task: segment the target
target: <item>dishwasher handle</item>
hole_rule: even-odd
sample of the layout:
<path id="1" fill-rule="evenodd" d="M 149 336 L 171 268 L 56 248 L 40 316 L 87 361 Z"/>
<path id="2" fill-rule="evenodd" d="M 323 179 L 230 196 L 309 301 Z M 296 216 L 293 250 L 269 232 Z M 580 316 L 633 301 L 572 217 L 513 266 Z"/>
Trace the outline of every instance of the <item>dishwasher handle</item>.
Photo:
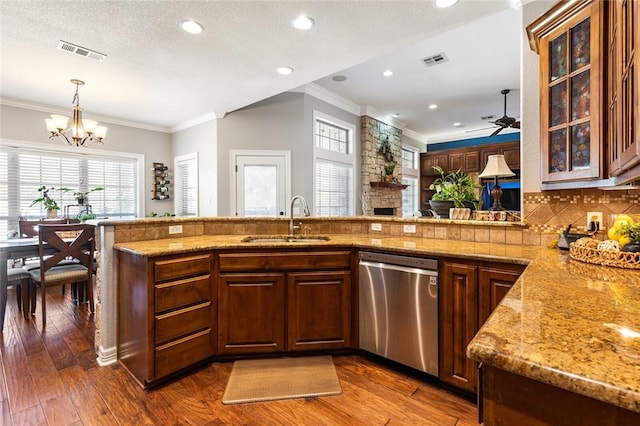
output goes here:
<path id="1" fill-rule="evenodd" d="M 389 270 L 393 270 L 401 272 L 423 275 L 438 277 L 438 272 L 434 270 L 428 270 L 412 267 L 403 266 L 385 263 L 377 262 L 373 262 L 361 260 L 360 265 L 362 266 L 379 269 Z"/>

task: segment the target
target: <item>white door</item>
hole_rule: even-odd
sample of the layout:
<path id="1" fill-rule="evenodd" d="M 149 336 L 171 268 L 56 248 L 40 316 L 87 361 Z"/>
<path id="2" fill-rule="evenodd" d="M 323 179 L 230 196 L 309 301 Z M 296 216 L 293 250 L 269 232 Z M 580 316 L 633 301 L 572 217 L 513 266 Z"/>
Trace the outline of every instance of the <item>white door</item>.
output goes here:
<path id="1" fill-rule="evenodd" d="M 231 150 L 232 160 L 232 200 L 231 212 L 237 216 L 286 216 L 286 203 L 290 195 L 290 151 L 235 151 Z"/>

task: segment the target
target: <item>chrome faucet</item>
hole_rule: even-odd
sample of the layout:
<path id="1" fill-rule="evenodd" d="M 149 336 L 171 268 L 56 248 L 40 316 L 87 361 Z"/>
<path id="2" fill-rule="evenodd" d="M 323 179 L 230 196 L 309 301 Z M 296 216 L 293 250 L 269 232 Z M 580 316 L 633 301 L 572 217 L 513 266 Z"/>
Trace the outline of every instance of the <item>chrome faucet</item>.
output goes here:
<path id="1" fill-rule="evenodd" d="M 303 210 L 305 216 L 310 216 L 310 213 L 308 205 L 304 197 L 300 195 L 296 195 L 291 199 L 290 208 L 289 234 L 290 235 L 294 235 L 296 231 L 300 230 L 302 224 L 294 225 L 293 221 L 294 219 L 294 215 L 293 208 L 296 200 L 300 200 Z"/>

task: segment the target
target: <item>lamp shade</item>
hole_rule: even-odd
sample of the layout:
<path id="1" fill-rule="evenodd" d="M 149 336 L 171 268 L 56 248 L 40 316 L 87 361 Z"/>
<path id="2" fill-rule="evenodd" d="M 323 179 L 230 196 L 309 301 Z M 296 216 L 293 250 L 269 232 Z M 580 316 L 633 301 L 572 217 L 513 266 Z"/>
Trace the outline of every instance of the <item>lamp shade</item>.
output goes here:
<path id="1" fill-rule="evenodd" d="M 503 155 L 490 155 L 484 170 L 482 172 L 478 177 L 480 178 L 501 177 L 508 177 L 516 175 L 507 165 Z"/>

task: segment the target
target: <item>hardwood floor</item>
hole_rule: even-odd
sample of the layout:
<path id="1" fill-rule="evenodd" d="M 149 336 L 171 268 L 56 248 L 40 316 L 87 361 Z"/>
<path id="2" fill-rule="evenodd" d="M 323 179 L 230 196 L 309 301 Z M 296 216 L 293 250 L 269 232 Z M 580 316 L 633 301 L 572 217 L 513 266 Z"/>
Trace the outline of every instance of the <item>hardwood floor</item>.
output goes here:
<path id="1" fill-rule="evenodd" d="M 151 391 L 145 391 L 118 365 L 98 367 L 93 346 L 94 321 L 86 306 L 74 307 L 67 296 L 63 298 L 58 287 L 49 290 L 47 306 L 48 322 L 43 331 L 39 311 L 26 321 L 16 307 L 15 294 L 10 290 L 4 331 L 0 336 L 0 425 L 252 425 L 477 425 L 477 411 L 475 404 L 439 388 L 436 382 L 425 376 L 358 355 L 335 356 L 334 361 L 343 390 L 341 395 L 318 398 L 298 399 L 225 406 L 220 402 L 232 367 L 232 362 L 215 362 L 183 378 Z"/>

